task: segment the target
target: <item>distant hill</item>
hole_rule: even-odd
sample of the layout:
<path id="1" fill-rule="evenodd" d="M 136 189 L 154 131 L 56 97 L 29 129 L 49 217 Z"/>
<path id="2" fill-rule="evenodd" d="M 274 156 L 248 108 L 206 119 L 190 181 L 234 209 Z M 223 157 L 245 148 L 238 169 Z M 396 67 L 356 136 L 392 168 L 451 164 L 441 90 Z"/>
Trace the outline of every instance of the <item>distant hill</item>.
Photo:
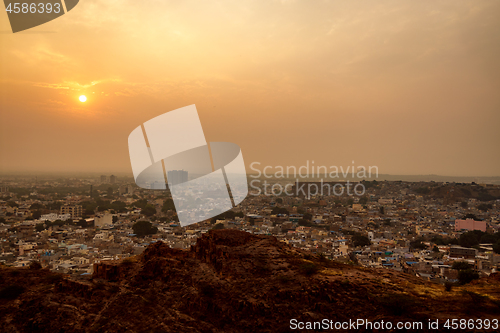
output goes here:
<path id="1" fill-rule="evenodd" d="M 309 175 L 306 177 L 300 177 L 298 181 L 318 181 L 322 179 L 325 181 L 343 181 L 347 180 L 352 181 L 368 180 L 387 181 L 396 181 L 419 182 L 429 182 L 433 181 L 435 182 L 464 183 L 491 184 L 500 185 L 500 177 L 475 177 L 453 176 L 431 175 L 399 175 L 379 174 L 377 178 L 375 176 L 363 178 L 357 178 L 349 176 L 345 178 L 341 176 L 338 178 L 321 177 Z M 270 180 L 285 180 L 282 178 L 266 178 L 261 176 L 262 180 L 266 179 L 269 183 Z M 258 174 L 248 174 L 249 179 L 254 179 Z M 286 180 L 294 182 L 297 178 L 286 178 Z"/>

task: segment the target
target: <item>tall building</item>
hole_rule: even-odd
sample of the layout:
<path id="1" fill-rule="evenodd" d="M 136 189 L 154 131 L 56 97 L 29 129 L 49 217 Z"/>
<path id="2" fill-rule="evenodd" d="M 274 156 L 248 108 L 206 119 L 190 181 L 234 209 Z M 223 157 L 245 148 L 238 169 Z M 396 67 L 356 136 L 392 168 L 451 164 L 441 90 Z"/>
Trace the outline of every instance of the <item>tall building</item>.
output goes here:
<path id="1" fill-rule="evenodd" d="M 167 176 L 168 181 L 169 185 L 175 185 L 183 183 L 188 181 L 188 172 L 183 170 L 171 170 L 173 171 L 168 171 Z"/>
<path id="2" fill-rule="evenodd" d="M 103 183 L 107 183 L 107 176 L 103 175 L 101 175 L 100 178 L 100 182 Z"/>
<path id="3" fill-rule="evenodd" d="M 109 179 L 111 184 L 115 184 L 116 182 L 116 176 L 112 175 L 109 177 Z"/>
<path id="4" fill-rule="evenodd" d="M 80 205 L 62 205 L 60 209 L 60 214 L 70 214 L 72 219 L 83 216 L 82 215 L 82 206 Z"/>

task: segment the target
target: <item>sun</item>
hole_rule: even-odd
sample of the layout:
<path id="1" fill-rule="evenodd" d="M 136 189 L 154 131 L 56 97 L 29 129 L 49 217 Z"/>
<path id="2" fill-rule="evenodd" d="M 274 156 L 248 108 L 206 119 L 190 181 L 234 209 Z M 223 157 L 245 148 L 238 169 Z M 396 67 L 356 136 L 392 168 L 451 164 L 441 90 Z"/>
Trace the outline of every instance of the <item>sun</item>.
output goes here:
<path id="1" fill-rule="evenodd" d="M 79 98 L 80 102 L 86 102 L 87 101 L 87 97 L 85 95 L 81 95 Z"/>

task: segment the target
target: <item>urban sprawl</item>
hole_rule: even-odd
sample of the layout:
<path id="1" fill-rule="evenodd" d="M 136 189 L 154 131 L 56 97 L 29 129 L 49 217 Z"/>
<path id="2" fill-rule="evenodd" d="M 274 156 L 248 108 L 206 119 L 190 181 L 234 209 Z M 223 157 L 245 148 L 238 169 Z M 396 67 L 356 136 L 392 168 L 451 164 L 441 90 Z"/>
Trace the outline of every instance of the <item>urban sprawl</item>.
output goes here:
<path id="1" fill-rule="evenodd" d="M 179 223 L 169 191 L 143 189 L 136 186 L 131 178 L 111 176 L 73 178 L 3 177 L 0 181 L 0 264 L 17 267 L 29 266 L 34 261 L 49 269 L 82 278 L 91 277 L 95 264 L 105 261 L 123 260 L 128 257 L 139 254 L 151 243 L 161 241 L 174 248 L 188 249 L 197 238 L 211 229 L 237 229 L 255 234 L 270 235 L 291 245 L 330 259 L 367 267 L 383 268 L 406 272 L 437 283 L 456 282 L 488 275 L 498 270 L 500 263 L 500 185 L 466 183 L 383 181 L 361 181 L 365 190 L 363 195 L 323 195 L 319 192 L 291 191 L 291 196 L 283 192 L 271 196 L 268 189 L 253 187 L 245 200 L 234 209 L 199 223 L 183 227 Z M 282 187 L 309 188 L 326 185 L 316 182 L 293 183 L 280 178 L 274 182 Z M 340 181 L 327 186 L 344 185 Z"/>

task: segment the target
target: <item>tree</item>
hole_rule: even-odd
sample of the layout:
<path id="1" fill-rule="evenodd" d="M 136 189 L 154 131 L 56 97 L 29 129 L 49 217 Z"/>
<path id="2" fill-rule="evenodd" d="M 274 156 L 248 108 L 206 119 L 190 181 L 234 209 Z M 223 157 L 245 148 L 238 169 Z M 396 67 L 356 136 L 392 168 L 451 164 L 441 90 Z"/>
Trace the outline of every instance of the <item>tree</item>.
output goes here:
<path id="1" fill-rule="evenodd" d="M 306 220 L 311 221 L 312 219 L 312 214 L 308 213 L 306 213 L 303 215 L 303 219 Z"/>
<path id="2" fill-rule="evenodd" d="M 460 284 L 465 284 L 470 282 L 475 279 L 477 279 L 479 278 L 479 274 L 475 271 L 471 269 L 467 269 L 465 270 L 459 270 L 458 273 L 458 279 Z"/>
<path id="3" fill-rule="evenodd" d="M 467 202 L 461 202 L 461 207 L 463 208 L 467 208 L 468 204 Z"/>
<path id="4" fill-rule="evenodd" d="M 359 199 L 359 203 L 363 205 L 366 205 L 368 201 L 368 198 L 365 196 L 364 196 Z"/>
<path id="5" fill-rule="evenodd" d="M 271 214 L 281 214 L 288 215 L 289 213 L 287 209 L 285 208 L 274 207 L 272 210 Z"/>
<path id="6" fill-rule="evenodd" d="M 212 230 L 223 229 L 225 228 L 223 223 L 217 223 L 212 229 Z"/>
<path id="7" fill-rule="evenodd" d="M 41 204 L 39 203 L 35 203 L 30 206 L 30 210 L 39 210 L 44 208 L 45 207 Z"/>
<path id="8" fill-rule="evenodd" d="M 138 221 L 132 227 L 135 234 L 140 237 L 144 237 L 144 236 L 157 233 L 158 229 L 151 224 L 151 222 L 147 221 Z"/>
<path id="9" fill-rule="evenodd" d="M 76 224 L 76 225 L 81 227 L 84 228 L 88 226 L 87 221 L 84 219 L 80 219 Z"/>
<path id="10" fill-rule="evenodd" d="M 384 215 L 385 214 L 385 210 L 384 206 L 381 206 L 379 209 L 381 215 Z"/>
<path id="11" fill-rule="evenodd" d="M 488 210 L 493 208 L 492 204 L 487 204 L 483 203 L 479 205 L 478 204 L 477 208 L 482 211 L 488 211 Z"/>
<path id="12" fill-rule="evenodd" d="M 414 249 L 418 249 L 422 250 L 427 248 L 427 244 L 426 246 L 420 239 L 418 239 L 411 242 L 410 243 L 410 247 Z"/>
<path id="13" fill-rule="evenodd" d="M 459 270 L 466 270 L 471 268 L 471 267 L 467 262 L 463 261 L 455 261 L 452 266 L 452 269 Z"/>
<path id="14" fill-rule="evenodd" d="M 141 210 L 141 214 L 142 214 L 146 216 L 152 216 L 156 214 L 156 208 L 153 206 L 149 204 L 148 204 L 143 208 Z"/>
<path id="15" fill-rule="evenodd" d="M 432 250 L 433 252 L 438 253 L 439 252 L 439 248 L 436 246 L 434 246 Z"/>
<path id="16" fill-rule="evenodd" d="M 300 219 L 298 222 L 299 227 L 300 226 L 311 227 L 313 225 L 312 222 L 309 221 L 304 219 Z"/>
<path id="17" fill-rule="evenodd" d="M 494 245 L 493 243 L 493 248 L 494 252 L 500 254 L 500 240 L 498 240 Z"/>
<path id="18" fill-rule="evenodd" d="M 355 247 L 359 247 L 371 245 L 371 242 L 368 237 L 361 235 L 354 235 L 352 238 L 353 243 Z"/>
<path id="19" fill-rule="evenodd" d="M 467 247 L 471 247 L 479 244 L 479 240 L 475 232 L 467 232 L 461 235 L 460 234 L 459 242 L 460 246 Z"/>
<path id="20" fill-rule="evenodd" d="M 145 207 L 148 203 L 146 199 L 142 199 L 135 201 L 132 205 L 138 208 L 142 208 L 141 209 L 145 208 Z"/>
<path id="21" fill-rule="evenodd" d="M 497 237 L 495 235 L 486 233 L 485 234 L 481 236 L 479 243 L 482 244 L 493 244 L 497 241 Z"/>
<path id="22" fill-rule="evenodd" d="M 162 211 L 163 213 L 167 213 L 170 210 L 175 211 L 175 206 L 173 200 L 170 198 L 164 202 L 164 203 L 162 207 Z"/>
<path id="23" fill-rule="evenodd" d="M 118 222 L 118 216 L 112 216 L 112 223 L 114 223 Z"/>
<path id="24" fill-rule="evenodd" d="M 113 189 L 112 187 L 108 187 L 107 192 L 107 197 L 110 198 L 113 196 Z"/>

